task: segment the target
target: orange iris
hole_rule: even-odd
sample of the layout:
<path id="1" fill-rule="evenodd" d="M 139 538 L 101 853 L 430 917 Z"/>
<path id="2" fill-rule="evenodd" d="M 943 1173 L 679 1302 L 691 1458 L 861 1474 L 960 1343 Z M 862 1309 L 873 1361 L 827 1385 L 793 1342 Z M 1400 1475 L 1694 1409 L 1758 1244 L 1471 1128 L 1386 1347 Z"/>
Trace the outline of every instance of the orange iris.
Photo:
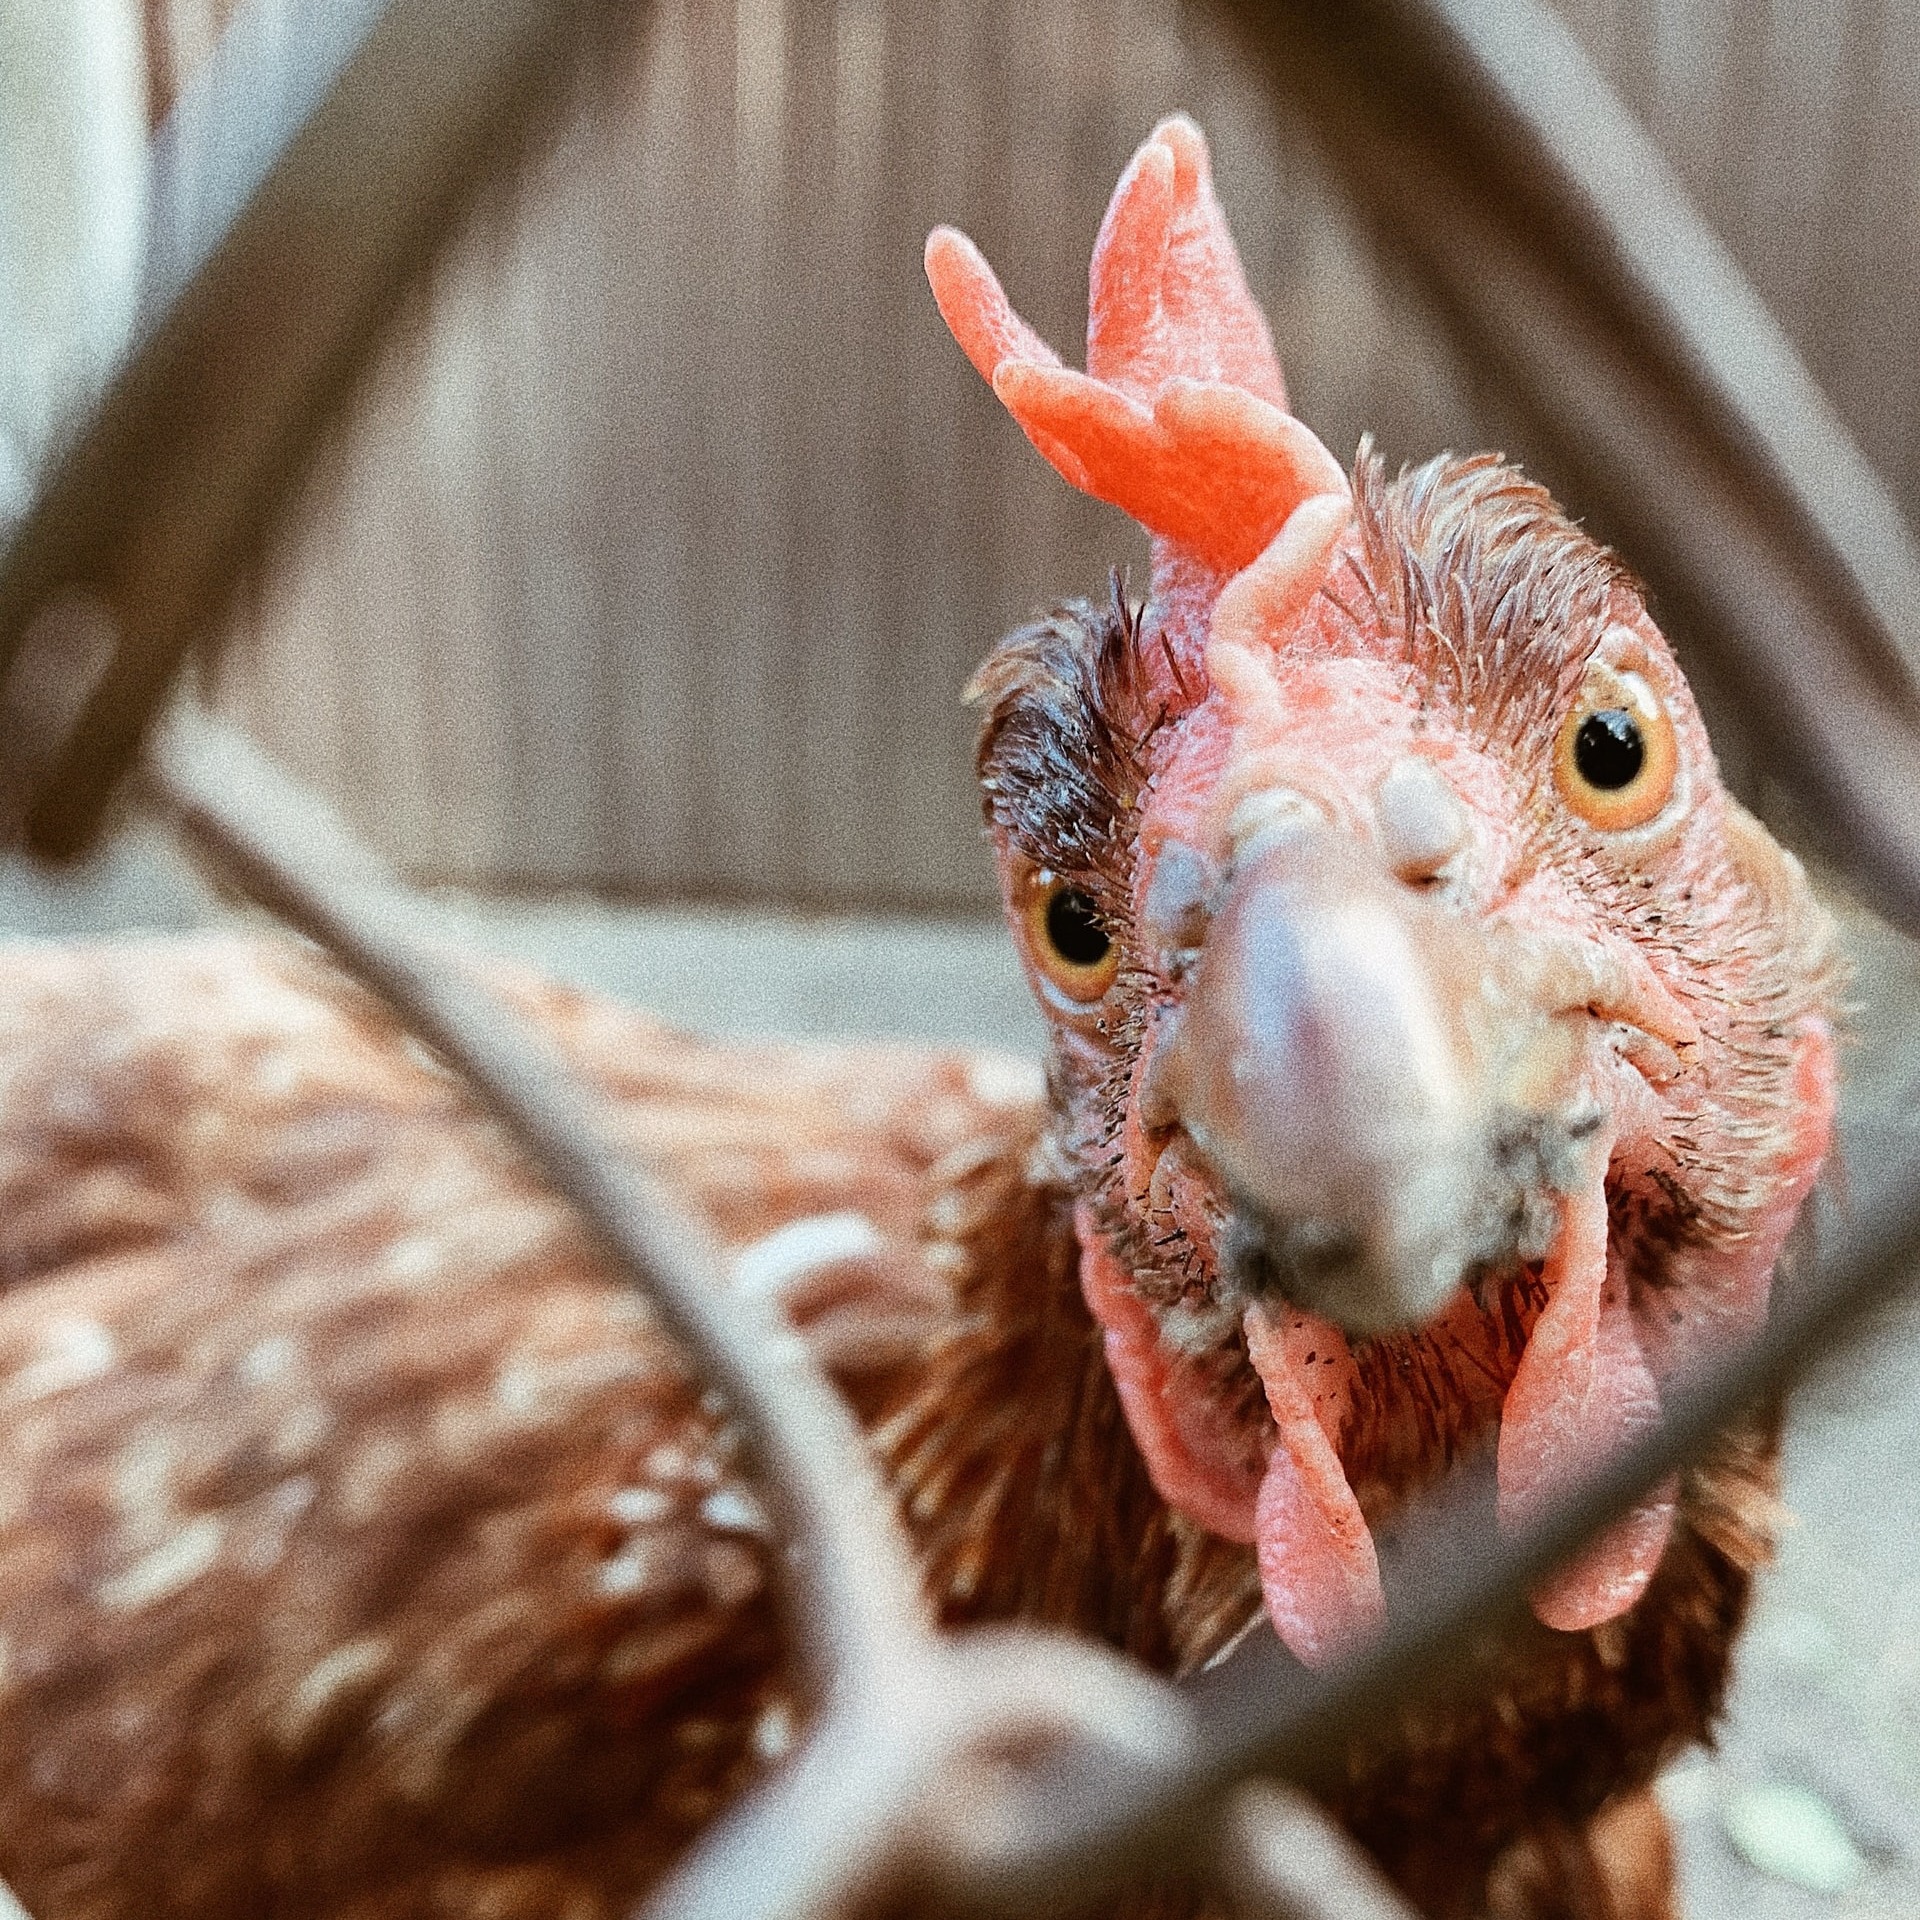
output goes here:
<path id="1" fill-rule="evenodd" d="M 1563 799 L 1586 823 L 1603 832 L 1620 832 L 1648 824 L 1667 806 L 1677 778 L 1679 758 L 1674 726 L 1662 700 L 1638 673 L 1597 665 L 1559 730 L 1554 759 L 1554 782 Z"/>
<path id="2" fill-rule="evenodd" d="M 1021 884 L 1020 927 L 1029 958 L 1048 984 L 1074 1006 L 1089 1006 L 1105 997 L 1117 976 L 1120 948 L 1103 922 L 1088 891 L 1044 868 L 1029 873 Z"/>

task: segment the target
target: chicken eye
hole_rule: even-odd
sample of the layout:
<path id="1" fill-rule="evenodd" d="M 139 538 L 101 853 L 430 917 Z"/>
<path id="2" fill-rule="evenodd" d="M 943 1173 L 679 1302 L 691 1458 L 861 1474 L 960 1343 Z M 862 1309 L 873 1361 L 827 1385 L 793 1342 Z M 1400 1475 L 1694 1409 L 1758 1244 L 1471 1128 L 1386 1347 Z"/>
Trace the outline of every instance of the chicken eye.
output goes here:
<path id="1" fill-rule="evenodd" d="M 1097 968 L 1108 956 L 1113 944 L 1100 922 L 1090 898 L 1078 889 L 1061 888 L 1050 895 L 1046 915 L 1046 933 L 1055 956 L 1067 964 L 1079 968 Z"/>
<path id="2" fill-rule="evenodd" d="M 1599 667 L 1560 729 L 1554 765 L 1555 783 L 1564 801 L 1588 824 L 1604 832 L 1624 831 L 1646 824 L 1658 815 L 1671 797 L 1678 769 L 1677 741 L 1670 717 L 1653 689 L 1638 674 Z"/>
<path id="3" fill-rule="evenodd" d="M 1105 997 L 1118 971 L 1119 949 L 1090 895 L 1083 889 L 1042 869 L 1028 877 L 1021 925 L 1032 961 L 1052 988 L 1076 1005 L 1089 1005 Z"/>

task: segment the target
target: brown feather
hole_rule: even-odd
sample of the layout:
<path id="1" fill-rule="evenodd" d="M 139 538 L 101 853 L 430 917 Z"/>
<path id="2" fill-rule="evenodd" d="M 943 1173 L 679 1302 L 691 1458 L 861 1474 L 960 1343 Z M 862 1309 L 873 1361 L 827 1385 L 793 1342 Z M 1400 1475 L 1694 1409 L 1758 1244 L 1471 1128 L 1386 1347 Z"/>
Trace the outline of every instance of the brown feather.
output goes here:
<path id="1" fill-rule="evenodd" d="M 804 1722 L 782 1636 L 760 1506 L 721 1409 L 459 1088 L 328 970 L 286 945 L 220 940 L 0 956 L 0 1386 L 10 1437 L 0 1461 L 0 1868 L 36 1917 L 492 1914 L 504 1920 L 589 1920 L 623 1910 Z M 1036 1618 L 1097 1634 L 1165 1671 L 1190 1670 L 1258 1608 L 1250 1557 L 1172 1515 L 1147 1481 L 1079 1296 L 1065 1199 L 1036 1099 L 1005 1099 L 997 1075 L 962 1055 L 701 1046 L 629 1011 L 513 976 L 504 986 L 610 1100 L 627 1138 L 736 1251 L 786 1224 L 855 1210 L 873 1225 L 873 1252 L 790 1274 L 787 1294 L 845 1359 L 948 1618 Z M 1485 1697 L 1354 1754 L 1345 1814 L 1435 1915 L 1469 1912 L 1493 1857 L 1519 1836 L 1552 1830 L 1585 1861 L 1582 1816 L 1706 1724 L 1771 1510 L 1765 1435 L 1693 1477 L 1687 1532 L 1645 1605 L 1613 1629 L 1482 1650 Z"/>

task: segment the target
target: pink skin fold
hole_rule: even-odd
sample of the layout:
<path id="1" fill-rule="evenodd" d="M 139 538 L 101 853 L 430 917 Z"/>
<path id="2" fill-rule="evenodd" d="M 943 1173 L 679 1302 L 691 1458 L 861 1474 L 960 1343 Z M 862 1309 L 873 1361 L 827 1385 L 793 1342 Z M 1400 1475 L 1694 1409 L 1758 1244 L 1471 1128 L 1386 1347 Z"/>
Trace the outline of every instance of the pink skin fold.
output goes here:
<path id="1" fill-rule="evenodd" d="M 1641 1329 L 1657 1376 L 1678 1378 L 1702 1358 L 1724 1350 L 1727 1342 L 1753 1337 L 1765 1325 L 1779 1253 L 1820 1173 L 1831 1147 L 1838 1100 L 1836 1045 L 1831 1025 L 1822 1017 L 1801 1020 L 1796 1030 L 1791 1129 L 1786 1149 L 1767 1189 L 1767 1199 L 1745 1237 L 1731 1250 L 1687 1249 L 1677 1258 L 1665 1314 L 1652 1315 Z"/>
<path id="2" fill-rule="evenodd" d="M 1794 1120 L 1762 1209 L 1733 1247 L 1682 1255 L 1661 1302 L 1676 1303 L 1647 1321 L 1668 1336 L 1649 1353 L 1622 1264 L 1611 1250 L 1604 1160 L 1587 1186 L 1569 1198 L 1561 1232 L 1547 1262 L 1548 1304 L 1533 1330 L 1503 1407 L 1498 1456 L 1499 1510 L 1503 1524 L 1517 1526 L 1538 1515 L 1659 1421 L 1659 1379 L 1670 1378 L 1697 1352 L 1756 1335 L 1766 1320 L 1773 1274 L 1783 1245 L 1831 1147 L 1837 1081 L 1832 1033 L 1825 1020 L 1809 1020 L 1796 1037 Z M 1533 1591 L 1533 1611 L 1549 1627 L 1572 1631 L 1614 1619 L 1637 1601 L 1655 1574 L 1673 1523 L 1677 1484 L 1671 1480 Z"/>
<path id="3" fill-rule="evenodd" d="M 1549 1297 L 1526 1345 L 1503 1406 L 1498 1447 L 1498 1510 L 1503 1525 L 1518 1527 L 1541 1515 L 1606 1460 L 1659 1421 L 1659 1392 L 1635 1329 L 1626 1274 L 1611 1252 L 1606 1178 L 1610 1143 L 1603 1139 L 1592 1154 L 1588 1179 L 1565 1202 L 1561 1227 L 1542 1271 Z M 1533 1608 L 1543 1623 L 1566 1631 L 1590 1627 L 1615 1617 L 1636 1601 L 1654 1575 L 1672 1525 L 1675 1489 L 1670 1483 L 1534 1589 Z"/>
<path id="4" fill-rule="evenodd" d="M 1284 1308 L 1250 1308 L 1246 1322 L 1249 1355 L 1266 1391 L 1274 1429 L 1264 1463 L 1246 1453 L 1243 1433 L 1164 1340 L 1156 1318 L 1083 1209 L 1077 1216 L 1083 1294 L 1102 1332 L 1107 1363 L 1156 1488 L 1171 1505 L 1221 1537 L 1255 1545 L 1268 1612 L 1279 1638 L 1306 1664 L 1322 1665 L 1369 1637 L 1385 1616 L 1374 1542 L 1338 1454 L 1354 1375 L 1344 1335 L 1323 1320 Z"/>
<path id="5" fill-rule="evenodd" d="M 1249 1357 L 1263 1384 L 1276 1435 L 1257 1499 L 1257 1558 L 1267 1610 L 1281 1640 L 1307 1665 L 1321 1666 L 1368 1640 L 1384 1621 L 1385 1606 L 1375 1545 L 1338 1451 L 1349 1403 L 1341 1362 L 1347 1361 L 1346 1342 L 1329 1324 L 1281 1305 L 1260 1302 L 1244 1317 Z M 1320 1384 L 1329 1373 L 1339 1384 Z"/>
<path id="6" fill-rule="evenodd" d="M 1247 1453 L 1236 1423 L 1218 1409 L 1216 1400 L 1183 1377 L 1181 1359 L 1167 1347 L 1154 1314 L 1136 1288 L 1132 1272 L 1114 1257 L 1084 1208 L 1076 1212 L 1083 1297 L 1103 1334 L 1105 1355 L 1128 1421 L 1158 1492 L 1171 1505 L 1207 1529 L 1239 1544 L 1253 1543 L 1257 1530 L 1255 1509 L 1262 1479 L 1262 1465 Z"/>

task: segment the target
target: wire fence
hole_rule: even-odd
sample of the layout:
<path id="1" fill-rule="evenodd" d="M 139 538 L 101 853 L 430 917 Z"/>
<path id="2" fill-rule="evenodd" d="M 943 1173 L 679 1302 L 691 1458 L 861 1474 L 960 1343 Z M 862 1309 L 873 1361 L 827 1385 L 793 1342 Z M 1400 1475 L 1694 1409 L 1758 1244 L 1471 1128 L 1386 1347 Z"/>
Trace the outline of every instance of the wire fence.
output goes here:
<path id="1" fill-rule="evenodd" d="M 133 770 L 238 887 L 320 942 L 469 1081 L 667 1318 L 750 1432 L 783 1523 L 792 1612 L 821 1710 L 796 1761 L 698 1842 L 653 1907 L 663 1917 L 829 1914 L 903 1889 L 983 1913 L 1097 1900 L 1147 1865 L 1186 1864 L 1226 1882 L 1249 1914 L 1396 1914 L 1398 1899 L 1304 1798 L 1348 1739 L 1456 1672 L 1463 1641 L 1514 1613 L 1528 1584 L 1803 1368 L 1920 1261 L 1919 1168 L 1882 1168 L 1814 1273 L 1784 1294 L 1766 1334 L 1680 1385 L 1656 1430 L 1524 1534 L 1490 1539 L 1472 1476 L 1414 1514 L 1391 1581 L 1390 1625 L 1376 1645 L 1329 1673 L 1307 1674 L 1262 1635 L 1184 1690 L 1135 1672 L 1097 1648 L 1023 1628 L 948 1637 L 924 1624 L 912 1560 L 855 1426 L 794 1338 L 721 1294 L 699 1237 L 608 1142 L 591 1103 L 532 1039 L 433 949 L 427 913 L 243 740 L 189 711 L 157 724 L 185 653 L 213 627 L 400 296 L 484 171 L 519 153 L 572 61 L 594 58 L 623 7 L 499 5 L 485 33 L 450 34 L 447 0 L 392 0 L 340 22 L 251 145 L 253 191 L 176 246 L 171 301 L 0 565 L 0 799 L 22 842 L 68 854 L 97 833 L 105 800 Z M 1253 68 L 1310 116 L 1367 213 L 1415 261 L 1443 313 L 1557 433 L 1577 482 L 1608 504 L 1735 703 L 1755 719 L 1796 680 L 1821 688 L 1776 803 L 1801 810 L 1904 925 L 1920 929 L 1920 827 L 1904 804 L 1919 775 L 1920 566 L 1897 513 L 1759 302 L 1699 225 L 1682 191 L 1555 21 L 1526 0 L 1402 0 L 1325 17 L 1313 6 L 1240 7 L 1232 17 Z M 262 306 L 300 274 L 317 220 L 341 248 L 340 284 L 299 329 L 261 330 Z M 351 224 L 324 197 L 346 152 L 377 176 Z M 428 99 L 416 97 L 423 47 L 445 67 Z M 369 158 L 366 126 L 405 127 Z"/>

